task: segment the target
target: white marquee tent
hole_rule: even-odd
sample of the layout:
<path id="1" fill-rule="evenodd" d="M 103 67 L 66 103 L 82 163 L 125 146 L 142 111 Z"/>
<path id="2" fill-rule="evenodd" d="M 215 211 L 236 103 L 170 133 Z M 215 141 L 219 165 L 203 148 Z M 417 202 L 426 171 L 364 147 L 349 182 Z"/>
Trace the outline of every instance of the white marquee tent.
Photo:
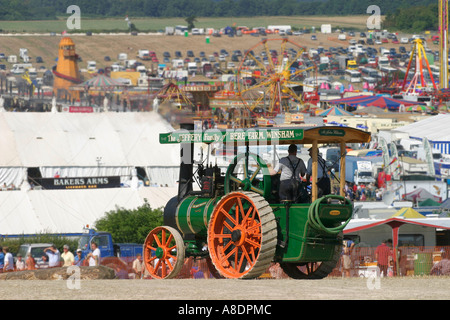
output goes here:
<path id="1" fill-rule="evenodd" d="M 441 115 L 432 116 L 423 120 L 415 122 L 405 126 L 397 128 L 393 131 L 403 132 L 407 133 L 412 139 L 422 140 L 423 138 L 427 138 L 430 142 L 433 148 L 438 150 L 444 154 L 450 154 L 450 114 L 439 114 Z"/>
<path id="2" fill-rule="evenodd" d="M 121 183 L 129 183 L 137 167 L 141 167 L 146 173 L 151 185 L 168 185 L 168 187 L 143 187 L 73 190 L 32 190 L 0 191 L 0 235 L 10 235 L 31 234 L 44 232 L 61 233 L 80 233 L 83 226 L 87 224 L 92 225 L 107 212 L 118 207 L 133 209 L 148 201 L 152 208 L 164 207 L 169 199 L 177 194 L 177 183 L 179 171 L 179 145 L 160 145 L 158 134 L 174 130 L 158 113 L 96 113 L 86 114 L 64 113 L 19 113 L 1 112 L 0 117 L 0 184 L 20 186 L 27 180 L 27 168 L 39 169 L 43 178 L 52 178 L 56 175 L 63 178 L 110 176 L 121 176 Z"/>
<path id="3" fill-rule="evenodd" d="M 43 178 L 52 178 L 56 175 L 64 177 L 121 176 L 123 181 L 130 180 L 133 169 L 137 167 L 143 168 L 147 174 L 151 184 L 174 186 L 178 178 L 179 156 L 179 145 L 159 145 L 159 133 L 172 131 L 174 129 L 160 115 L 154 112 L 144 113 L 96 113 L 86 114 L 64 113 L 18 113 L 2 112 L 0 118 L 0 184 L 20 186 L 27 176 L 27 168 L 39 168 Z"/>

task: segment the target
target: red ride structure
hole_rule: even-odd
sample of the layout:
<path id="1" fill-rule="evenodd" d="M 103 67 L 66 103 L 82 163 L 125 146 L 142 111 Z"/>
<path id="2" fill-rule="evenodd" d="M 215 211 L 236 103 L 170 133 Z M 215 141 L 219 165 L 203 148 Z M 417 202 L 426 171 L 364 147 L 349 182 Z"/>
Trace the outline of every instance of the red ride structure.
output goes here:
<path id="1" fill-rule="evenodd" d="M 423 40 L 418 38 L 414 40 L 414 44 L 404 79 L 401 91 L 405 94 L 415 95 L 419 95 L 425 92 L 429 91 L 436 92 L 438 89 L 431 71 L 423 44 Z M 424 67 L 425 65 L 431 80 L 432 88 L 428 84 L 425 79 L 424 72 Z M 412 80 L 408 83 L 408 77 L 411 70 L 413 61 L 414 61 L 414 74 Z"/>

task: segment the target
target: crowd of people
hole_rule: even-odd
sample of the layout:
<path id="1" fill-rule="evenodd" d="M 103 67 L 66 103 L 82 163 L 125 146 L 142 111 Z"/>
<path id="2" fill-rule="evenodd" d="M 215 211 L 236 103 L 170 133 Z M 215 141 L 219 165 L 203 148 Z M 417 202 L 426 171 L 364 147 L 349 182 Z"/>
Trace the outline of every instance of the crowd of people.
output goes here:
<path id="1" fill-rule="evenodd" d="M 27 253 L 27 258 L 23 257 L 20 253 L 17 254 L 15 262 L 9 247 L 0 247 L 0 273 L 7 272 L 42 269 L 62 267 L 68 267 L 73 265 L 80 266 L 98 266 L 100 263 L 100 251 L 94 241 L 91 245 L 91 252 L 84 257 L 81 249 L 77 249 L 75 256 L 70 250 L 68 245 L 63 245 L 63 253 L 60 252 L 55 245 L 48 247 L 43 250 L 44 253 L 41 257 L 41 259 L 35 259 L 31 253 Z"/>
<path id="2" fill-rule="evenodd" d="M 16 262 L 9 247 L 0 247 L 0 273 L 30 270 L 35 270 L 52 268 L 76 266 L 99 266 L 101 259 L 101 253 L 96 243 L 92 241 L 91 246 L 91 251 L 84 257 L 81 249 L 76 249 L 75 254 L 70 251 L 68 244 L 63 246 L 62 254 L 55 245 L 48 247 L 43 250 L 44 254 L 38 259 L 34 257 L 31 253 L 27 253 L 27 257 L 23 257 L 19 252 L 16 256 Z M 114 268 L 117 278 L 122 279 L 137 279 L 150 278 L 147 273 L 143 263 L 141 254 L 137 254 L 131 268 L 132 272 L 130 273 L 126 270 L 117 266 Z"/>
<path id="3" fill-rule="evenodd" d="M 346 182 L 345 187 L 345 195 L 349 200 L 356 201 L 382 201 L 382 190 L 378 188 L 372 183 L 366 184 L 368 185 L 362 184 L 358 184 Z"/>

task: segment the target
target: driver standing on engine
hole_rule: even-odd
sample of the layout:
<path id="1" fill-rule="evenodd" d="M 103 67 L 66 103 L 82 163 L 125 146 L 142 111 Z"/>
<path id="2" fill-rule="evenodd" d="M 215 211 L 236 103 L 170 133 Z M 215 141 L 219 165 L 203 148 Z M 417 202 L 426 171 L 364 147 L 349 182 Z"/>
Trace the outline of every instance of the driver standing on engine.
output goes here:
<path id="1" fill-rule="evenodd" d="M 295 202 L 299 196 L 299 192 L 301 184 L 301 179 L 306 173 L 306 168 L 305 164 L 303 160 L 297 157 L 297 147 L 295 144 L 291 144 L 288 149 L 289 156 L 283 157 L 278 163 L 273 170 L 272 175 L 274 175 L 281 171 L 280 179 L 280 183 L 279 194 L 281 201 L 286 200 L 293 201 Z"/>

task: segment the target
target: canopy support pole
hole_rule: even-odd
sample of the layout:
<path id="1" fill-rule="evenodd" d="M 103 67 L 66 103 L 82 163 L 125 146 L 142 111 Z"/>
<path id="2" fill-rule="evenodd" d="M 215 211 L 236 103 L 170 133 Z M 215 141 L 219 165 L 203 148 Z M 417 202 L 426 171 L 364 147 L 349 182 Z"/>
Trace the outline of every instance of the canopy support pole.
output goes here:
<path id="1" fill-rule="evenodd" d="M 339 191 L 340 196 L 345 197 L 345 180 L 346 156 L 346 144 L 343 142 L 341 142 L 340 145 L 340 193 Z"/>
<path id="2" fill-rule="evenodd" d="M 318 197 L 318 189 L 317 185 L 318 167 L 318 144 L 317 140 L 313 140 L 312 151 L 312 187 L 311 191 L 312 201 L 313 203 Z"/>
<path id="3" fill-rule="evenodd" d="M 393 258 L 395 265 L 396 272 L 396 276 L 400 275 L 399 265 L 398 248 L 399 229 L 404 223 L 396 221 L 394 221 L 389 223 L 392 229 L 393 241 Z"/>

